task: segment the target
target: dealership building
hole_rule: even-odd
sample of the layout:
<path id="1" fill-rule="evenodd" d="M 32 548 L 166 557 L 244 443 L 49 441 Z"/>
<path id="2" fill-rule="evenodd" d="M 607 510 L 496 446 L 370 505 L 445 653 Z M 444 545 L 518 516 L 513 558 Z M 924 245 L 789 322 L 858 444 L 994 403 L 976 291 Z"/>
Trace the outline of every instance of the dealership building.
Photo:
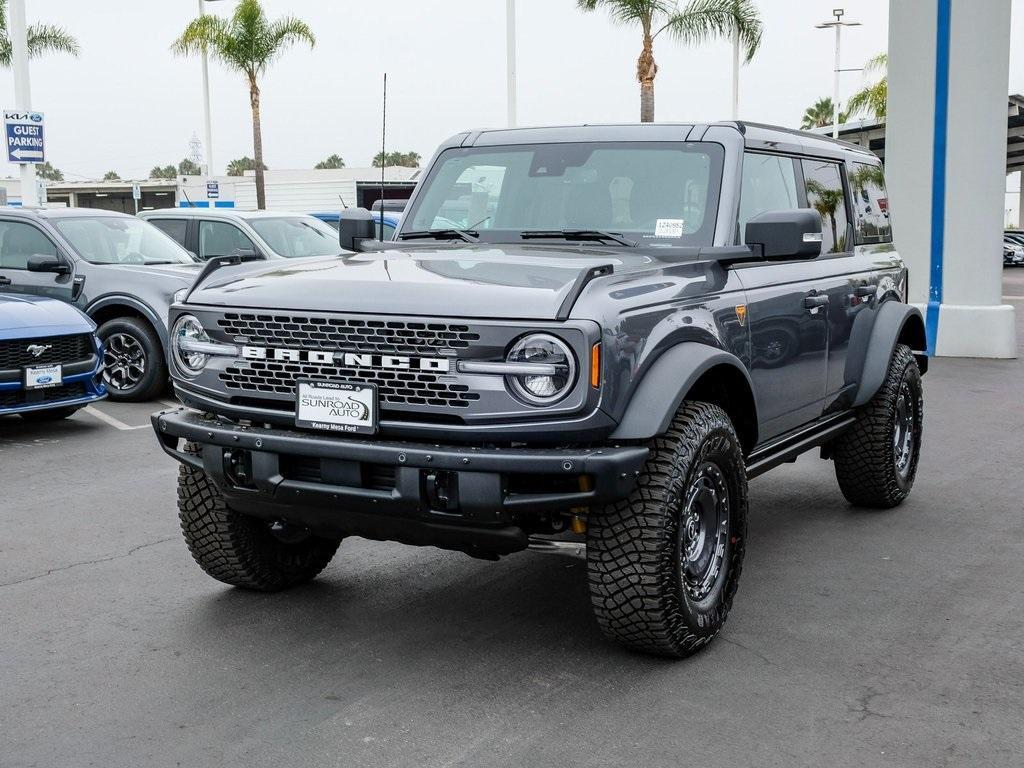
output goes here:
<path id="1" fill-rule="evenodd" d="M 139 210 L 175 207 L 211 207 L 256 210 L 255 174 L 248 171 L 244 176 L 183 176 L 172 179 L 46 182 L 46 205 L 94 208 L 130 213 L 136 212 L 135 192 L 137 188 Z M 266 208 L 271 209 L 306 212 L 335 210 L 343 207 L 370 206 L 382 196 L 381 168 L 344 168 L 327 170 L 300 169 L 296 170 L 269 170 L 265 172 Z M 383 194 L 386 199 L 409 199 L 420 172 L 419 168 L 389 167 L 384 170 Z M 6 205 L 21 205 L 21 183 L 19 179 L 0 179 L 0 199 L 6 191 Z"/>

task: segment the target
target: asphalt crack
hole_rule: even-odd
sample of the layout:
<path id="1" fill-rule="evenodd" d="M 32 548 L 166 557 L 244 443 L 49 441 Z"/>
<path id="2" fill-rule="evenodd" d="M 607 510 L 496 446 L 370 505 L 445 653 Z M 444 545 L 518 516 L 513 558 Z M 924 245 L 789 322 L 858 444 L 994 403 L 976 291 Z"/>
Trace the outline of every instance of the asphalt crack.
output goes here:
<path id="1" fill-rule="evenodd" d="M 178 539 L 176 535 L 163 538 L 137 545 L 123 553 L 100 558 L 75 562 L 16 580 L 8 582 L 0 583 L 0 588 L 12 586 L 43 578 L 56 573 L 79 567 L 104 563 L 129 557 L 140 550 Z"/>

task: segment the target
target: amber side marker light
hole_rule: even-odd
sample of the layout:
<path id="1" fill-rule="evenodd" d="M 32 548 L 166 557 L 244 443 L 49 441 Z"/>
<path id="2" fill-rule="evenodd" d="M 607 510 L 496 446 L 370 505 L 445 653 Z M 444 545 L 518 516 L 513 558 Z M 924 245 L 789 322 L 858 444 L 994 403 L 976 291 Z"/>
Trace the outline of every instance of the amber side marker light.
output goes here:
<path id="1" fill-rule="evenodd" d="M 590 381 L 591 386 L 595 388 L 599 387 L 601 378 L 600 363 L 601 354 L 600 349 L 600 343 L 597 343 L 592 346 L 591 354 Z"/>

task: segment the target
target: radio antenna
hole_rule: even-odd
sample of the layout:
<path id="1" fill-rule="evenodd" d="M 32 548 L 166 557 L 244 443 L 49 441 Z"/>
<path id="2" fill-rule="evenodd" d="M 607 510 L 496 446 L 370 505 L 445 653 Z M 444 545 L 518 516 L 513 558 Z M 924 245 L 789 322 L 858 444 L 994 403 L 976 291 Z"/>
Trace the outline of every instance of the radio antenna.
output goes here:
<path id="1" fill-rule="evenodd" d="M 382 144 L 381 159 L 380 216 L 381 226 L 383 223 L 383 214 L 384 208 L 385 186 L 386 150 L 386 115 L 387 93 L 387 73 L 385 72 L 383 76 L 383 92 L 382 115 Z M 381 232 L 383 232 L 382 225 Z"/>

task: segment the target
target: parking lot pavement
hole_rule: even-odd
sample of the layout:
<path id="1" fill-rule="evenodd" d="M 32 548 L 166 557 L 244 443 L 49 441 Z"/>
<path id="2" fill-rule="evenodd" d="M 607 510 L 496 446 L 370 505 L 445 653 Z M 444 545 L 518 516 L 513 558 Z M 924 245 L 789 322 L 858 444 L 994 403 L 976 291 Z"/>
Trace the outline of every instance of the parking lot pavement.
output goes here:
<path id="1" fill-rule="evenodd" d="M 144 424 L 159 403 L 135 406 L 101 403 L 63 423 L 40 426 L 0 418 L 3 493 L 0 514 L 0 766 L 452 766 L 1020 766 L 1024 761 L 1019 728 L 1024 710 L 1024 482 L 1020 468 L 1024 414 L 1022 361 L 935 360 L 926 379 L 925 443 L 916 489 L 904 507 L 888 512 L 860 512 L 844 504 L 829 465 L 811 455 L 752 482 L 750 545 L 735 608 L 719 641 L 691 660 L 671 662 L 625 653 L 600 639 L 588 610 L 584 565 L 573 559 L 525 552 L 494 564 L 433 550 L 349 539 L 320 580 L 288 594 L 261 595 L 230 589 L 206 577 L 192 562 L 178 533 L 174 502 L 175 464 L 161 453 Z M 1004 293 L 1024 295 L 1024 269 L 1008 278 Z"/>

